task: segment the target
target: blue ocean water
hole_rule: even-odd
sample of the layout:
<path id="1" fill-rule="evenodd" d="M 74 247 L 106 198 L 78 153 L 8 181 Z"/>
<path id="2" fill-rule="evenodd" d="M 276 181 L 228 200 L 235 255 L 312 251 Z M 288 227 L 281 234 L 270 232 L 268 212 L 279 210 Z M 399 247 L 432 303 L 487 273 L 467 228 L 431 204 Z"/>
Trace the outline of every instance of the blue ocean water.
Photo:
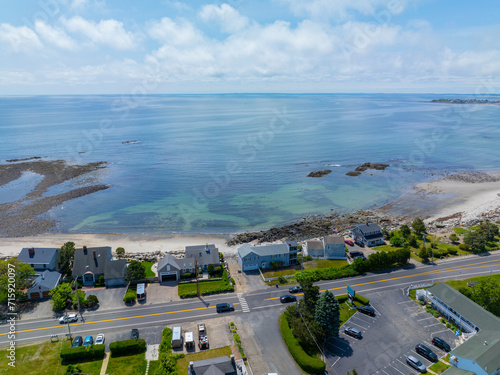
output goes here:
<path id="1" fill-rule="evenodd" d="M 285 94 L 230 94 L 224 95 L 174 95 L 131 97 L 125 96 L 64 96 L 0 97 L 0 160 L 37 156 L 79 163 L 106 161 L 110 166 L 92 176 L 109 185 L 110 189 L 66 202 L 50 211 L 49 215 L 60 222 L 58 230 L 71 232 L 132 233 L 189 232 L 228 233 L 266 228 L 287 223 L 307 215 L 378 207 L 394 200 L 411 189 L 416 182 L 432 180 L 446 173 L 475 170 L 489 172 L 499 170 L 500 150 L 500 106 L 429 103 L 433 99 L 458 95 L 348 94 L 289 95 Z M 388 163 L 390 167 L 384 171 L 368 170 L 357 178 L 344 175 L 364 162 Z M 16 193 L 22 181 L 2 187 L 0 203 L 18 198 Z M 332 169 L 333 173 L 321 178 L 307 178 L 310 171 Z M 52 188 L 45 196 L 67 190 L 81 179 Z"/>

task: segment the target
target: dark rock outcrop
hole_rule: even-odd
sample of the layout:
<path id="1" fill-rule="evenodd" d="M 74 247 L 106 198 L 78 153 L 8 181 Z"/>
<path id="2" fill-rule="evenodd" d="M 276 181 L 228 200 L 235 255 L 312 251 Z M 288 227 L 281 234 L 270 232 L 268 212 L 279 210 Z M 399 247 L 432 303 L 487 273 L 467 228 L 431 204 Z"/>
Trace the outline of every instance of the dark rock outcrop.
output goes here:
<path id="1" fill-rule="evenodd" d="M 347 172 L 346 175 L 349 176 L 357 176 L 361 175 L 361 172 L 357 171 L 350 171 L 352 172 Z"/>
<path id="2" fill-rule="evenodd" d="M 314 171 L 310 173 L 309 174 L 307 177 L 314 177 L 319 178 L 317 177 L 322 177 L 331 173 L 333 171 L 331 170 L 322 170 L 318 171 Z"/>
<path id="3" fill-rule="evenodd" d="M 368 169 L 383 170 L 390 166 L 388 164 L 376 163 L 363 163 L 363 164 L 359 166 L 355 169 L 355 171 L 360 171 L 358 172 L 365 171 Z"/>

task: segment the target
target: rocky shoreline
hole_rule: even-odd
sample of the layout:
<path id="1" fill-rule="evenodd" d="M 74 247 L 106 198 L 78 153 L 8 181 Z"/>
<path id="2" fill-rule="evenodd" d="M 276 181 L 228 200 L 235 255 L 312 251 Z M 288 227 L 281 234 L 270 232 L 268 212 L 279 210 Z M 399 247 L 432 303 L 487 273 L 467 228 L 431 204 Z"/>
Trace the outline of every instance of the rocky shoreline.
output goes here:
<path id="1" fill-rule="evenodd" d="M 103 190 L 108 189 L 107 185 L 95 183 L 97 179 L 90 174 L 108 166 L 106 162 L 96 162 L 83 165 L 69 165 L 64 160 L 42 161 L 33 161 L 4 165 L 0 165 L 0 187 L 18 179 L 26 172 L 32 172 L 44 177 L 32 190 L 16 201 L 0 204 L 0 237 L 20 237 L 45 233 L 56 228 L 57 222 L 45 215 L 51 209 L 67 201 Z M 82 176 L 86 176 L 84 181 L 75 182 L 76 185 L 84 185 L 58 194 L 47 196 L 43 196 L 50 188 Z"/>

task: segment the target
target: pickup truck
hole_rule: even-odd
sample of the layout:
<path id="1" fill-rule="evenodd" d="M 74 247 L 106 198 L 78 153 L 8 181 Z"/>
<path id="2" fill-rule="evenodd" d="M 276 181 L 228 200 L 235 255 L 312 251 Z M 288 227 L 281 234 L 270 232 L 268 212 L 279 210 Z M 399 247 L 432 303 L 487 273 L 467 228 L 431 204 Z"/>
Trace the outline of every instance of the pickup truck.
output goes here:
<path id="1" fill-rule="evenodd" d="M 209 349 L 209 342 L 207 334 L 206 329 L 205 323 L 199 323 L 198 326 L 198 333 L 199 341 L 198 345 L 200 349 Z"/>

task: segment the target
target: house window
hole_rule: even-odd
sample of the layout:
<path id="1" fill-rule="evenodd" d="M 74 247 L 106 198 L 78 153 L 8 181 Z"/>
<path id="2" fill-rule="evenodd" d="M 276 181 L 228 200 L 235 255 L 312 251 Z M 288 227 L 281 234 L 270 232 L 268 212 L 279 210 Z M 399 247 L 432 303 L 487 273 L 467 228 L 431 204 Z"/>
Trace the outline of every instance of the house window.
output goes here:
<path id="1" fill-rule="evenodd" d="M 171 268 L 170 264 L 167 264 L 167 271 L 170 271 L 170 266 Z"/>

